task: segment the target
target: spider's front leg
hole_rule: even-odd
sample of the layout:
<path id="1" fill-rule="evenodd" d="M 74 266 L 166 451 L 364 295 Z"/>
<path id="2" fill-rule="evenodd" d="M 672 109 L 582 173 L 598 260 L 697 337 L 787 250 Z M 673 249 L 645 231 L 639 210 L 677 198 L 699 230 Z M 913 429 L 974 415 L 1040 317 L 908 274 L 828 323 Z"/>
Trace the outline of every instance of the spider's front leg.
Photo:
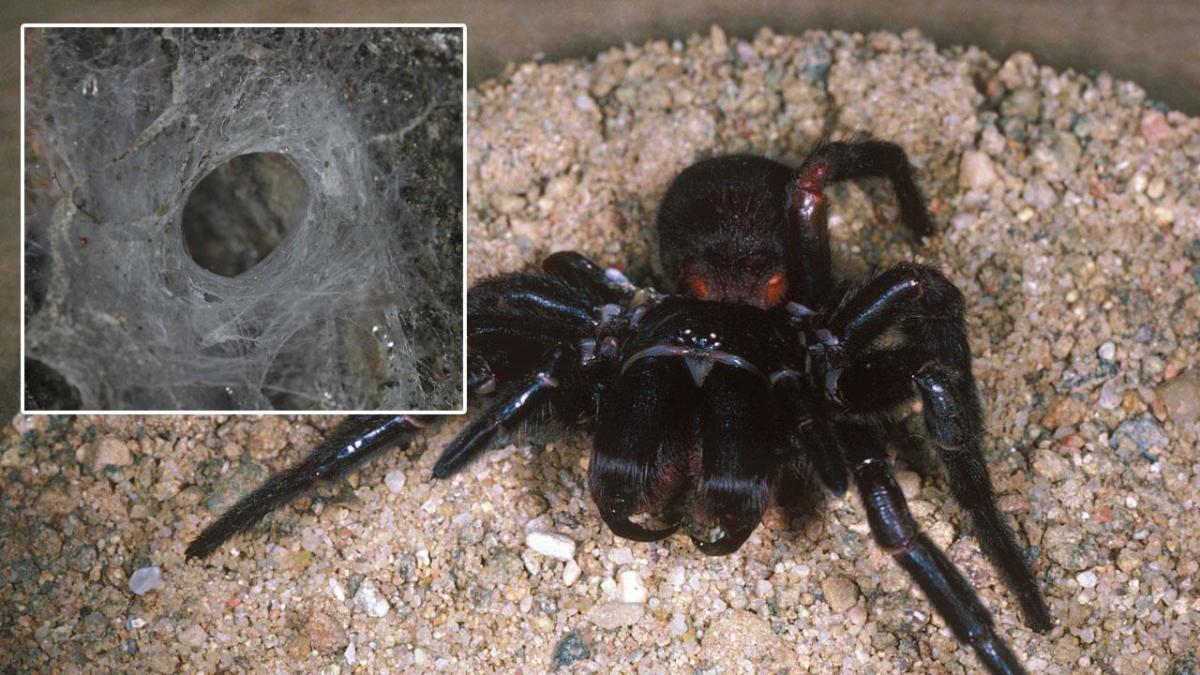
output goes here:
<path id="1" fill-rule="evenodd" d="M 370 415 L 349 418 L 339 426 L 303 460 L 272 476 L 252 492 L 243 497 L 200 533 L 186 548 L 186 557 L 206 557 L 235 535 L 250 529 L 265 516 L 322 483 L 332 482 L 369 459 L 407 439 L 437 416 L 417 416 L 411 415 L 389 416 Z"/>
<path id="2" fill-rule="evenodd" d="M 816 349 L 824 368 L 829 368 L 827 380 L 831 394 L 849 411 L 868 412 L 890 407 L 910 396 L 914 383 L 922 398 L 924 422 L 949 474 L 950 486 L 957 501 L 970 513 L 981 548 L 998 569 L 1021 603 L 1027 625 L 1040 632 L 1050 629 L 1052 621 L 1045 601 L 1013 533 L 997 509 L 993 488 L 980 443 L 984 434 L 983 413 L 971 367 L 971 357 L 965 327 L 965 302 L 961 292 L 938 271 L 918 265 L 900 265 L 878 274 L 859 290 L 850 293 L 829 319 L 830 337 Z M 907 344 L 898 348 L 870 351 L 871 344 L 893 325 L 899 328 Z"/>
<path id="3" fill-rule="evenodd" d="M 530 274 L 497 277 L 478 284 L 469 294 L 472 351 L 468 360 L 467 387 L 476 394 L 495 390 L 501 381 L 500 392 L 483 413 L 474 418 L 444 452 L 434 471 L 436 477 L 451 474 L 478 453 L 502 426 L 514 424 L 545 408 L 563 379 L 577 376 L 581 335 L 589 335 L 595 329 L 594 305 L 619 297 L 629 283 L 619 274 L 605 272 L 578 254 L 566 253 L 552 256 L 547 265 L 550 276 Z M 349 418 L 303 460 L 272 476 L 209 525 L 187 548 L 188 557 L 206 557 L 231 537 L 256 525 L 263 517 L 322 483 L 337 480 L 353 469 L 409 437 L 430 422 L 444 418 L 438 415 L 369 415 Z"/>
<path id="4" fill-rule="evenodd" d="M 458 471 L 484 450 L 502 428 L 515 426 L 555 406 L 560 417 L 587 416 L 587 405 L 580 402 L 594 385 L 592 369 L 603 346 L 597 344 L 597 334 L 620 310 L 618 304 L 636 289 L 619 273 L 602 269 L 575 251 L 552 254 L 543 263 L 544 274 L 511 274 L 485 280 L 471 289 L 468 298 L 468 340 L 472 362 L 491 376 L 475 390 L 497 391 L 493 398 L 444 449 L 433 470 L 434 477 L 444 478 Z"/>

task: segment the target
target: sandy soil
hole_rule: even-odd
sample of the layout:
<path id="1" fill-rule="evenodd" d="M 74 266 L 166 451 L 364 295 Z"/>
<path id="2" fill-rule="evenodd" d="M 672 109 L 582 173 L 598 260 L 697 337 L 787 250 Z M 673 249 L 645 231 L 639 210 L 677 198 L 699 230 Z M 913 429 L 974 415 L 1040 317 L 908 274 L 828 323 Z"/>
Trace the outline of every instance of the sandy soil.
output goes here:
<path id="1" fill-rule="evenodd" d="M 1012 599 L 977 550 L 936 466 L 899 459 L 900 479 L 920 522 L 980 590 L 1001 629 L 1033 672 L 1191 673 L 1200 657 L 1200 507 L 1200 375 L 1196 337 L 1200 334 L 1200 120 L 1161 109 L 1134 84 L 1040 68 L 1022 54 L 1000 63 L 978 50 L 940 50 L 916 34 L 760 36 L 748 44 L 714 32 L 688 41 L 612 49 L 587 62 L 522 65 L 471 93 L 469 249 L 473 278 L 529 265 L 549 251 L 574 247 L 643 277 L 654 271 L 650 228 L 657 201 L 673 175 L 700 156 L 748 150 L 795 162 L 820 135 L 876 134 L 907 147 L 944 233 L 915 249 L 894 221 L 895 207 L 886 188 L 847 186 L 833 191 L 835 260 L 845 274 L 909 258 L 941 267 L 969 297 L 971 338 L 991 431 L 986 446 L 1003 507 L 1031 547 L 1058 625 L 1046 636 L 1025 629 Z M 461 425 L 461 419 L 290 509 L 205 563 L 184 562 L 183 546 L 216 513 L 266 475 L 302 453 L 337 421 L 328 418 L 18 417 L 5 431 L 0 460 L 7 483 L 0 501 L 0 670 L 306 671 L 626 671 L 975 672 L 978 666 L 870 537 L 856 494 L 818 499 L 811 513 L 773 513 L 737 555 L 703 558 L 680 535 L 655 545 L 624 542 L 602 528 L 584 489 L 588 439 L 579 432 L 518 437 L 451 481 L 427 479 L 438 448 Z M 575 543 L 569 562 L 536 553 L 526 532 L 559 533 Z M 161 586 L 145 591 L 147 566 L 160 569 Z"/>

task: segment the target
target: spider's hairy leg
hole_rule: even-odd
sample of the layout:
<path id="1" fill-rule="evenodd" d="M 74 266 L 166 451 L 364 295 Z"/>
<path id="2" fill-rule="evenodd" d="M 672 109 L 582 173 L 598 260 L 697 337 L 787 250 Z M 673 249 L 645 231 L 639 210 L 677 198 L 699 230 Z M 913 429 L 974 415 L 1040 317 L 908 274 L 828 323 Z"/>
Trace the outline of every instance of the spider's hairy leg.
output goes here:
<path id="1" fill-rule="evenodd" d="M 872 139 L 858 142 L 831 142 L 820 145 L 807 157 L 797 172 L 799 181 L 818 191 L 828 184 L 865 178 L 885 178 L 889 180 L 896 195 L 903 222 L 919 237 L 934 234 L 934 226 L 925 205 L 924 198 L 916 182 L 913 169 L 904 150 L 896 144 Z"/>
<path id="2" fill-rule="evenodd" d="M 680 508 L 689 476 L 683 438 L 687 432 L 687 411 L 693 407 L 697 393 L 688 370 L 673 358 L 655 357 L 637 360 L 610 386 L 601 405 L 588 475 L 589 490 L 603 520 L 616 535 L 636 541 L 654 541 L 668 536 L 676 530 L 681 519 Z M 632 522 L 629 518 L 645 511 L 668 521 L 665 528 L 651 528 Z"/>
<path id="3" fill-rule="evenodd" d="M 540 274 L 507 274 L 483 280 L 470 289 L 468 296 L 468 342 L 471 363 L 485 364 L 496 381 L 485 378 L 479 383 L 491 387 L 498 383 L 525 376 L 534 369 L 543 365 L 546 355 L 559 346 L 576 346 L 580 339 L 594 333 L 593 303 L 585 293 L 553 277 Z"/>
<path id="4" fill-rule="evenodd" d="M 934 356 L 926 350 L 909 347 L 873 350 L 849 361 L 836 379 L 827 383 L 844 407 L 857 413 L 884 412 L 913 397 L 913 374 L 934 360 Z"/>
<path id="5" fill-rule="evenodd" d="M 434 467 L 432 475 L 436 478 L 444 478 L 460 470 L 484 449 L 502 426 L 512 426 L 545 408 L 555 390 L 559 387 L 568 353 L 561 348 L 555 350 L 540 369 L 532 375 L 505 385 L 480 413 L 475 414 L 462 431 L 446 446 Z"/>
<path id="6" fill-rule="evenodd" d="M 349 418 L 301 461 L 267 479 L 263 484 L 241 499 L 201 532 L 186 548 L 187 557 L 207 557 L 234 535 L 249 529 L 268 514 L 313 488 L 318 483 L 336 480 L 353 468 L 407 438 L 438 416 L 415 416 L 411 415 L 389 416 L 370 415 Z"/>
<path id="7" fill-rule="evenodd" d="M 838 425 L 838 435 L 846 451 L 851 470 L 856 480 L 874 538 L 918 584 L 959 641 L 971 647 L 988 670 L 999 675 L 1025 673 L 1020 661 L 994 629 L 991 616 L 967 581 L 941 550 L 921 531 L 911 515 L 882 448 L 877 431 L 863 424 L 843 422 Z"/>
<path id="8" fill-rule="evenodd" d="M 982 410 L 970 370 L 963 370 L 960 364 L 944 363 L 940 360 L 918 373 L 915 379 L 923 400 L 926 425 L 948 471 L 952 491 L 957 501 L 971 514 L 975 532 L 983 551 L 1000 571 L 1021 604 L 1027 625 L 1040 632 L 1048 631 L 1053 624 L 1046 602 L 1010 527 L 997 508 L 991 477 L 985 462 L 980 442 L 983 431 Z"/>
<path id="9" fill-rule="evenodd" d="M 543 270 L 578 290 L 585 292 L 597 303 L 614 303 L 635 289 L 624 276 L 603 269 L 586 257 L 574 251 L 561 251 L 552 254 L 542 261 Z"/>
<path id="10" fill-rule="evenodd" d="M 829 171 L 827 165 L 819 161 L 809 161 L 798 172 L 790 187 L 787 197 L 787 230 L 789 267 L 801 287 L 799 297 L 806 305 L 819 306 L 827 299 L 832 281 L 831 266 L 831 254 L 828 229 L 828 199 L 824 192 Z"/>
<path id="11" fill-rule="evenodd" d="M 1041 632 L 1050 629 L 1052 621 L 1045 601 L 1012 531 L 996 507 L 994 490 L 980 443 L 984 433 L 983 413 L 971 367 L 971 357 L 965 326 L 965 301 L 961 292 L 937 270 L 915 265 L 902 265 L 882 272 L 842 303 L 831 319 L 831 328 L 838 337 L 847 367 L 838 379 L 839 393 L 869 392 L 867 396 L 893 395 L 915 384 L 923 399 L 925 424 L 947 470 L 955 499 L 971 514 L 974 530 L 981 547 L 1018 598 L 1028 626 Z M 899 325 L 911 347 L 865 354 L 861 352 L 889 326 Z"/>
<path id="12" fill-rule="evenodd" d="M 829 328 L 838 341 L 841 350 L 850 355 L 857 355 L 886 330 L 899 321 L 919 316 L 932 320 L 953 320 L 955 303 L 961 310 L 962 302 L 961 294 L 939 273 L 931 268 L 910 264 L 903 264 L 882 271 L 870 278 L 862 287 L 847 294 L 830 318 Z M 945 296 L 927 293 L 931 286 L 940 292 L 946 284 L 953 291 Z M 948 307 L 941 303 L 944 298 L 953 305 Z"/>
<path id="13" fill-rule="evenodd" d="M 773 410 L 767 383 L 762 377 L 743 368 L 718 363 L 705 380 L 699 411 L 701 463 L 696 489 L 698 521 L 719 523 L 724 535 L 711 542 L 692 537 L 693 543 L 706 555 L 723 555 L 735 552 L 760 523 L 770 497 L 770 477 L 777 460 L 777 444 L 772 425 Z"/>
<path id="14" fill-rule="evenodd" d="M 840 496 L 845 494 L 848 486 L 844 460 L 826 422 L 826 412 L 820 408 L 820 393 L 811 391 L 807 379 L 794 371 L 784 370 L 772 375 L 772 394 L 779 417 L 778 427 L 784 430 L 784 440 L 794 456 L 805 456 L 811 462 L 822 482 L 832 493 Z"/>

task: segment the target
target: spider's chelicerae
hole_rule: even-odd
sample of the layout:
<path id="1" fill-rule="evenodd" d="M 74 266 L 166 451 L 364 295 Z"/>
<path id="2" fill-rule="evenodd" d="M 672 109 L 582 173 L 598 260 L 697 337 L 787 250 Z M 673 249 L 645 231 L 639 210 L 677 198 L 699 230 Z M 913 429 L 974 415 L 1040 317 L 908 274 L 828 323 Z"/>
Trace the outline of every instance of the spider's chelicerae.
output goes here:
<path id="1" fill-rule="evenodd" d="M 526 421 L 594 422 L 595 436 L 587 483 L 601 517 L 614 534 L 638 541 L 662 540 L 685 526 L 698 550 L 711 556 L 732 553 L 750 536 L 773 501 L 791 499 L 810 469 L 831 492 L 844 494 L 851 476 L 857 484 L 875 540 L 911 575 L 960 641 L 972 647 L 988 670 L 1000 673 L 1024 672 L 1019 660 L 995 630 L 989 613 L 957 568 L 914 523 L 884 451 L 892 410 L 919 395 L 928 438 L 946 466 L 953 495 L 972 518 L 980 544 L 1021 604 L 1028 626 L 1043 632 L 1051 626 L 1049 611 L 1014 536 L 997 509 L 980 442 L 985 429 L 964 326 L 964 295 L 941 274 L 928 267 L 906 263 L 846 282 L 832 277 L 825 188 L 833 182 L 877 176 L 891 180 L 904 221 L 918 237 L 934 230 L 905 154 L 895 144 L 872 141 L 822 144 L 796 170 L 759 156 L 727 156 L 702 161 L 681 172 L 662 199 L 657 224 L 663 267 L 678 295 L 635 287 L 621 272 L 601 269 L 577 252 L 557 253 L 544 260 L 543 271 L 496 276 L 480 282 L 469 291 L 469 389 L 491 397 L 446 448 L 434 468 L 435 477 L 452 475 L 486 447 L 500 429 Z M 271 478 L 205 529 L 186 551 L 202 557 L 317 481 L 335 478 L 432 421 L 430 416 L 369 416 L 350 419 L 302 462 Z"/>

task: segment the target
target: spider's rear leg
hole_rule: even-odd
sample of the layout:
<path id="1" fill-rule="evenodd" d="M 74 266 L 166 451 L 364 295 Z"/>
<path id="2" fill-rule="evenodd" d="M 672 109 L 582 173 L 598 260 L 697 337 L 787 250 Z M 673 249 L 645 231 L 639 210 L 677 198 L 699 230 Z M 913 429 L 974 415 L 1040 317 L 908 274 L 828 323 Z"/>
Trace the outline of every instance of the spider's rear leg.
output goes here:
<path id="1" fill-rule="evenodd" d="M 994 491 L 980 443 L 984 433 L 983 414 L 971 368 L 971 359 L 965 327 L 963 295 L 943 275 L 930 268 L 905 264 L 883 272 L 841 304 L 830 321 L 846 368 L 837 377 L 837 393 L 849 410 L 868 411 L 887 407 L 891 396 L 898 403 L 915 383 L 922 397 L 925 424 L 947 470 L 951 489 L 957 501 L 971 514 L 976 536 L 983 550 L 1016 595 L 1024 611 L 1026 624 L 1041 632 L 1051 627 L 1049 610 L 1014 535 L 996 507 Z M 870 353 L 862 352 L 889 327 L 899 325 L 910 346 Z"/>
<path id="2" fill-rule="evenodd" d="M 270 477 L 252 492 L 242 498 L 202 531 L 189 545 L 186 551 L 187 557 L 206 557 L 235 535 L 249 529 L 268 514 L 308 491 L 319 483 L 337 480 L 355 467 L 410 436 L 438 416 L 388 416 L 371 415 L 350 417 L 301 461 Z"/>
<path id="3" fill-rule="evenodd" d="M 818 192 L 831 183 L 866 178 L 885 178 L 889 180 L 896 195 L 902 220 L 918 237 L 934 234 L 934 225 L 926 208 L 924 198 L 916 182 L 913 169 L 904 150 L 894 143 L 877 140 L 867 140 L 856 142 L 830 142 L 819 146 L 807 157 L 797 172 L 799 182 L 810 190 Z"/>
<path id="4" fill-rule="evenodd" d="M 960 642 L 972 647 L 989 672 L 1005 674 L 1025 673 L 1019 660 L 995 630 L 990 614 L 968 582 L 940 549 L 921 531 L 912 517 L 881 446 L 878 433 L 866 425 L 842 421 L 838 426 L 838 434 L 858 486 L 875 541 L 899 563 L 918 584 Z"/>
<path id="5" fill-rule="evenodd" d="M 917 237 L 934 234 L 934 226 L 904 150 L 895 144 L 876 140 L 857 142 L 829 142 L 816 147 L 797 170 L 788 194 L 787 208 L 789 248 L 789 268 L 800 277 L 802 301 L 811 306 L 820 306 L 827 298 L 831 281 L 831 257 L 828 229 L 828 200 L 824 191 L 831 184 L 847 180 L 883 177 L 890 181 L 897 198 L 902 220 Z"/>
<path id="6" fill-rule="evenodd" d="M 993 486 L 980 444 L 984 429 L 981 408 L 970 371 L 962 369 L 961 365 L 936 361 L 915 375 L 915 381 L 922 395 L 926 425 L 948 471 L 952 491 L 957 501 L 971 513 L 976 535 L 984 552 L 999 569 L 1021 604 L 1027 625 L 1041 633 L 1052 628 L 1052 619 L 1044 598 L 1012 531 L 996 506 Z"/>

